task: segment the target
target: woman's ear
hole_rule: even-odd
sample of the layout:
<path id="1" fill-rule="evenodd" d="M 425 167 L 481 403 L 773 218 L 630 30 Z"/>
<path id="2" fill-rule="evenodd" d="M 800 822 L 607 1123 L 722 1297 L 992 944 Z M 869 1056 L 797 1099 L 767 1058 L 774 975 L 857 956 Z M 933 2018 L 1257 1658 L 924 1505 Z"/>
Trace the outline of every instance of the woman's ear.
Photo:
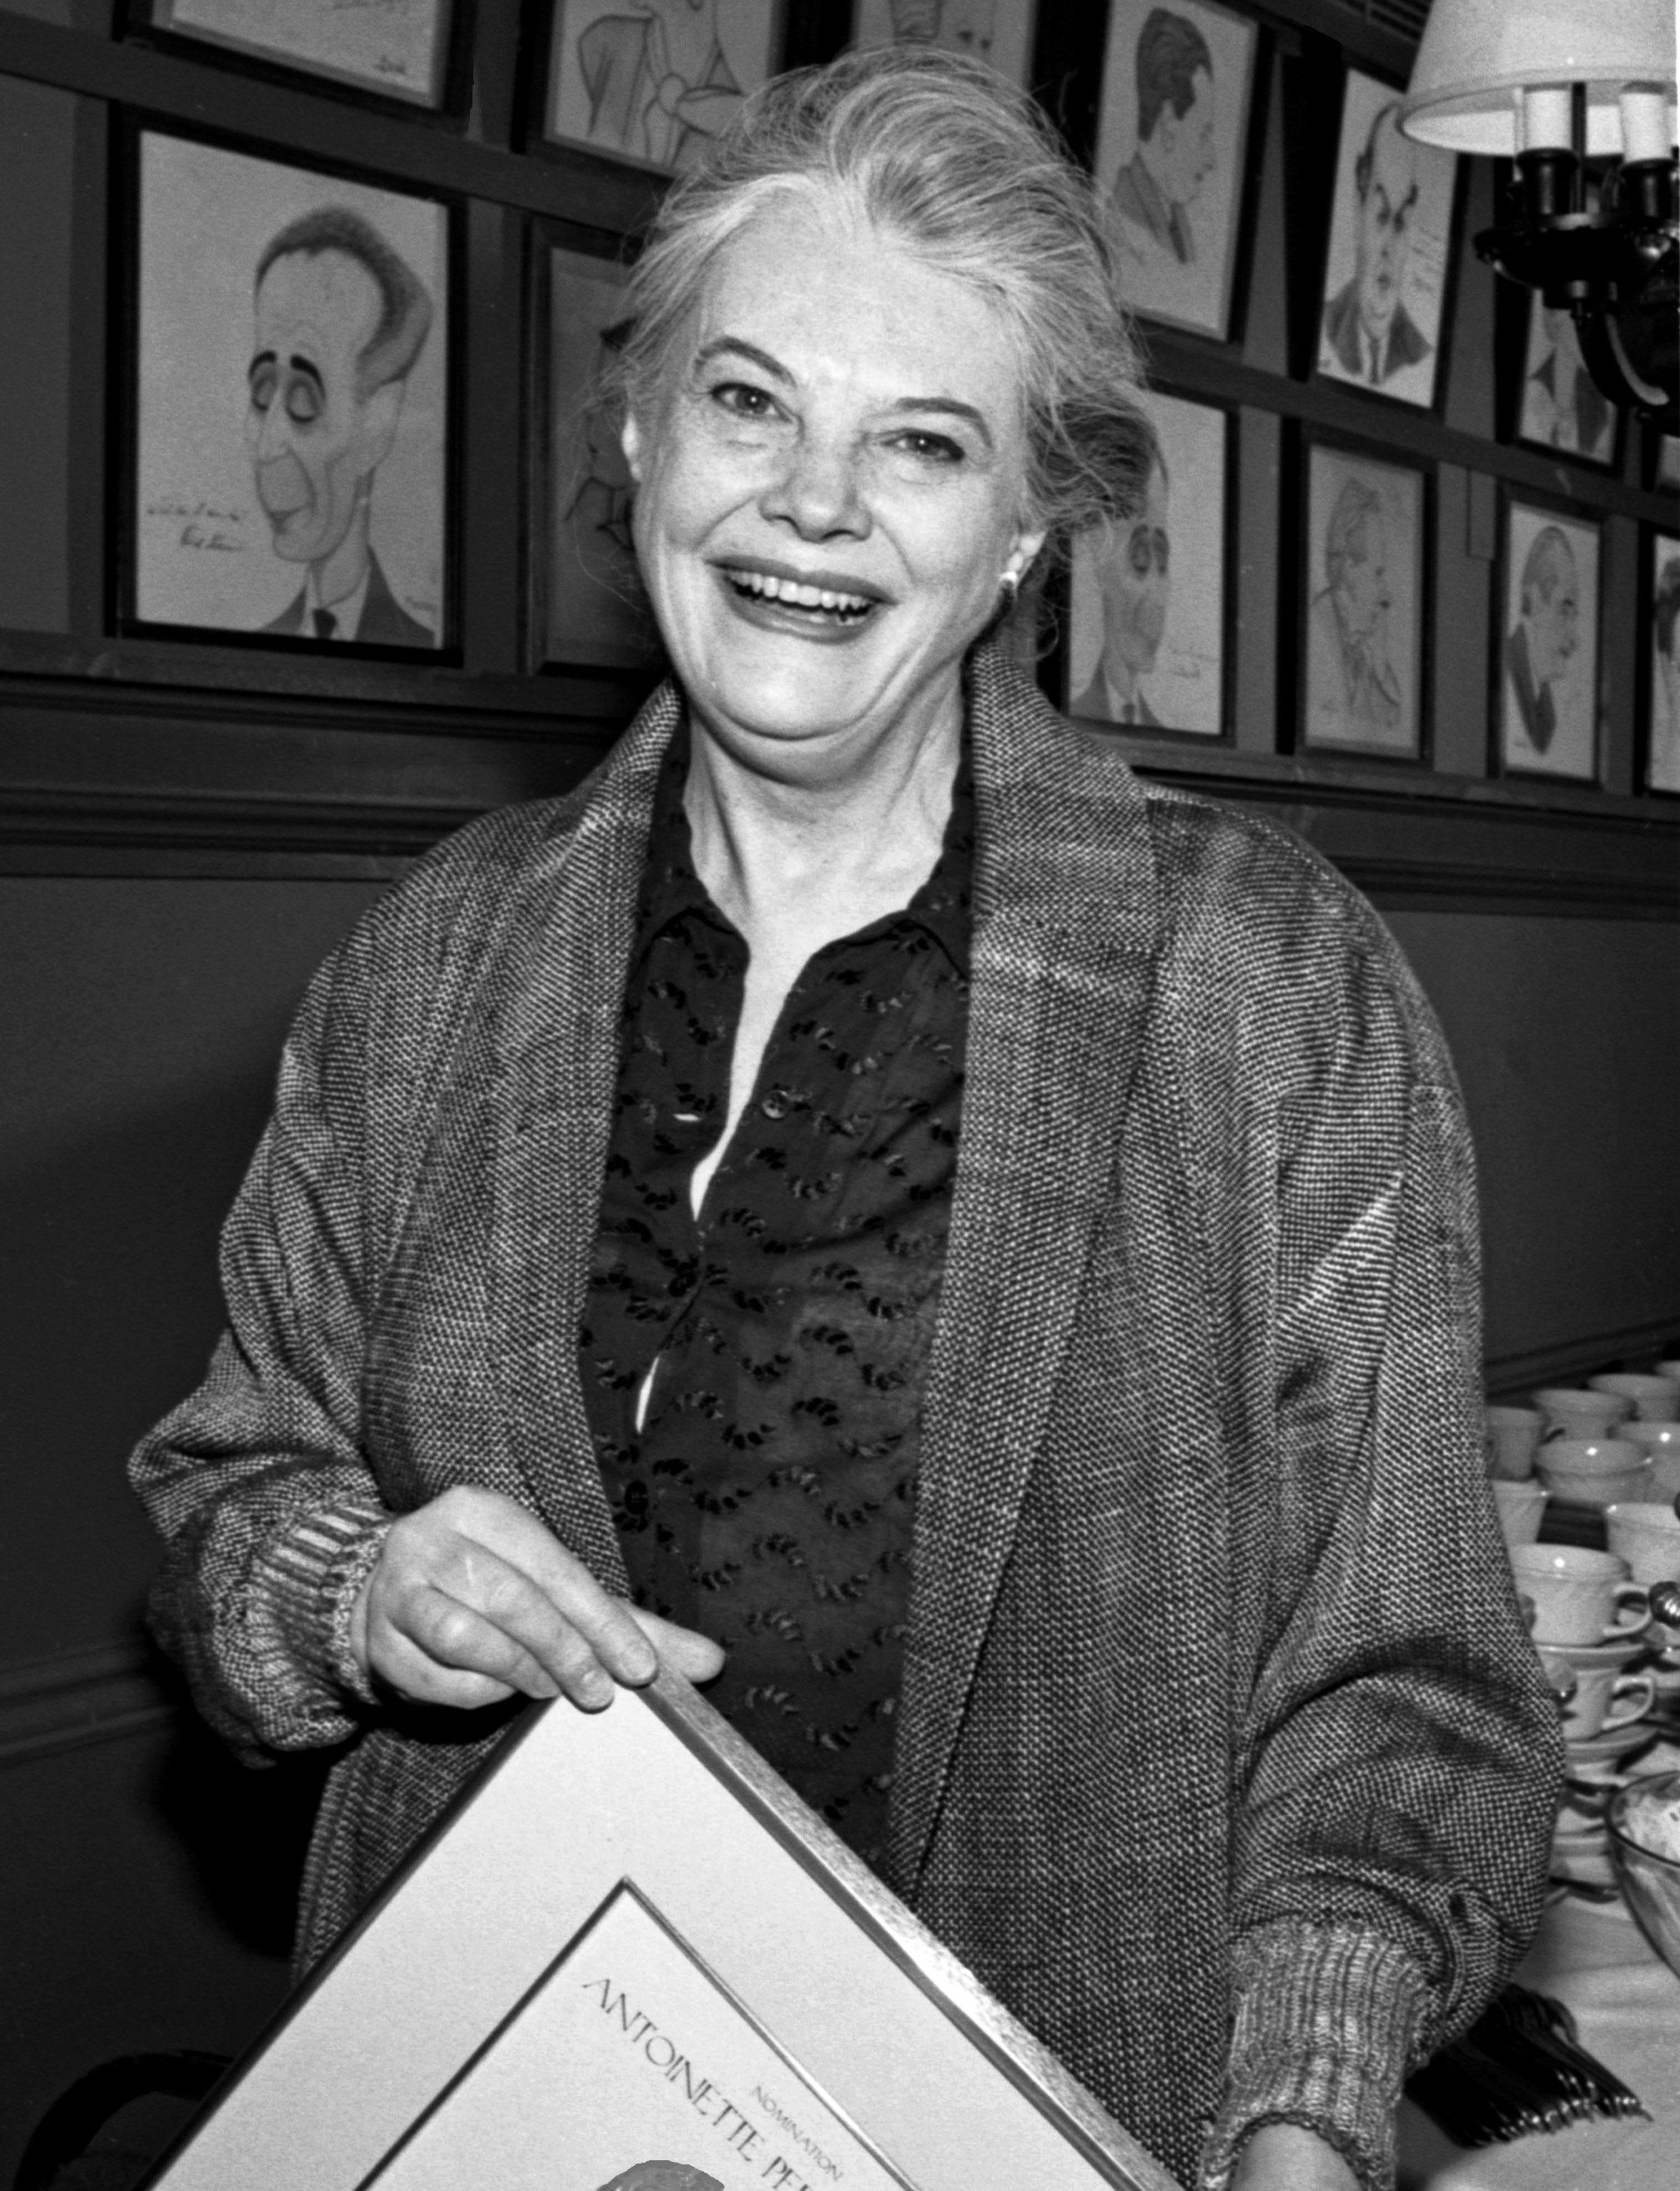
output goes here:
<path id="1" fill-rule="evenodd" d="M 641 485 L 643 475 L 641 458 L 643 438 L 639 424 L 633 414 L 627 413 L 621 435 L 621 447 L 633 481 Z"/>

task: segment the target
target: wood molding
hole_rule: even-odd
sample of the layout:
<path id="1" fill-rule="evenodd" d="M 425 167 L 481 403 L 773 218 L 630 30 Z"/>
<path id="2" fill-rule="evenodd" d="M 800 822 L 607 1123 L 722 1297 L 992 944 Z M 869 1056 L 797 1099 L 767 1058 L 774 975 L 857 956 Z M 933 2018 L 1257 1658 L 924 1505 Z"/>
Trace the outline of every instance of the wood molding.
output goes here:
<path id="1" fill-rule="evenodd" d="M 179 1708 L 154 1657 L 139 1640 L 130 1642 L 93 1646 L 0 1666 L 0 1765 L 14 1764 L 158 1728 L 169 1722 Z"/>
<path id="2" fill-rule="evenodd" d="M 1490 1397 L 1524 1397 L 1535 1387 L 1552 1384 L 1574 1384 L 1588 1376 L 1666 1357 L 1680 1349 L 1680 1305 L 1671 1317 L 1619 1329 L 1563 1339 L 1545 1346 L 1486 1357 L 1484 1379 Z"/>

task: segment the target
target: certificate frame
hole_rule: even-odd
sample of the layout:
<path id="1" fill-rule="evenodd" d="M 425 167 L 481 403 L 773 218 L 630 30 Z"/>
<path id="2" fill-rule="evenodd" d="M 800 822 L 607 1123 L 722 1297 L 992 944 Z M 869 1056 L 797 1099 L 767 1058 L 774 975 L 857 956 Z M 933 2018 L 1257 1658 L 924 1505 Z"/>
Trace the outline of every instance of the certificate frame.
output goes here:
<path id="1" fill-rule="evenodd" d="M 849 2174 L 858 2191 L 1018 2191 L 1021 2183 L 1056 2182 L 1062 2191 L 1175 2191 L 1174 2182 L 680 1677 L 664 1672 L 650 1691 L 622 1691 L 597 1716 L 559 1701 L 529 1711 L 369 1910 L 303 1987 L 146 2182 L 147 2191 L 399 2191 L 439 2180 L 403 2162 L 471 2091 L 473 2074 L 610 1905 L 639 1923 L 650 1914 L 736 2017 L 755 2029 L 786 2071 L 779 2091 L 727 2095 L 766 2141 L 735 2167 L 724 2125 L 696 2118 L 686 2151 L 658 2147 L 673 2182 L 796 2187 L 795 2155 L 778 2177 L 775 2148 L 825 2107 L 875 2164 Z M 521 2175 L 512 2139 L 527 2136 L 528 2107 L 496 2111 L 480 2091 L 472 2135 L 509 2136 L 490 2173 L 502 2191 L 591 2191 L 647 2168 L 649 2066 L 609 2026 L 633 2103 L 635 2148 L 604 2167 L 593 2144 L 575 2185 L 546 2147 L 542 2176 Z M 616 2097 L 571 2119 L 567 2138 L 626 2120 Z M 722 2024 L 693 2029 L 685 2052 L 699 2066 L 708 2044 L 726 2055 Z M 570 2105 L 583 2072 L 566 2053 L 572 2084 L 544 2104 Z"/>

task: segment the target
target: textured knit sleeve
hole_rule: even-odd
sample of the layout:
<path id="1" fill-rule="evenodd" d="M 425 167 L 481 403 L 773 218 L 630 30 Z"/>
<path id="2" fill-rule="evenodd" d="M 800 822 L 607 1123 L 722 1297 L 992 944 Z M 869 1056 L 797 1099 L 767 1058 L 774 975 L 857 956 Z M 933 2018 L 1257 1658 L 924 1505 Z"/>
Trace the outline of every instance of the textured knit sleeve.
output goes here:
<path id="1" fill-rule="evenodd" d="M 201 1711 L 235 1747 L 257 1762 L 264 1751 L 332 1744 L 355 1731 L 355 1702 L 369 1699 L 348 1643 L 350 1612 L 382 1543 L 387 1518 L 357 1438 L 365 1305 L 363 1211 L 355 1124 L 359 1099 L 355 1043 L 331 1038 L 342 953 L 316 974 L 284 1051 L 273 1116 L 224 1228 L 220 1268 L 229 1321 L 202 1386 L 144 1438 L 130 1461 L 130 1477 L 168 1549 L 149 1608 L 155 1634 L 187 1674 Z"/>
<path id="2" fill-rule="evenodd" d="M 1472 2020 L 1518 1957 L 1538 1920 L 1559 1767 L 1556 1712 L 1519 1618 L 1481 1458 L 1479 1252 L 1470 1138 L 1450 1063 L 1427 1004 L 1381 925 L 1361 908 L 1339 969 L 1310 1004 L 1325 1031 L 1315 1067 L 1280 1106 L 1277 1140 L 1275 1441 L 1261 1544 L 1270 1567 L 1271 1628 L 1257 1642 L 1245 1739 L 1234 1868 L 1235 2009 L 1226 2103 L 1206 2151 L 1205 2182 L 1222 2186 L 1248 2131 L 1268 2120 L 1304 2124 L 1341 2150 L 1369 2191 L 1393 2182 L 1394 2113 L 1408 2070 Z"/>

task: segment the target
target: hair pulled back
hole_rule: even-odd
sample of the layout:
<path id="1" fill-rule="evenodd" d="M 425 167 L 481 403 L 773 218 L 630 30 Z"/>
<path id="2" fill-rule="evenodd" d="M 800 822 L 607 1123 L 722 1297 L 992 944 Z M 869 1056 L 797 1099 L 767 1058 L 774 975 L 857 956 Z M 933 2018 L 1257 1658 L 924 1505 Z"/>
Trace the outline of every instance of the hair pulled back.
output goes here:
<path id="1" fill-rule="evenodd" d="M 792 71 L 762 86 L 669 191 L 628 283 L 629 330 L 610 369 L 619 400 L 652 425 L 678 345 L 719 252 L 768 202 L 789 196 L 820 196 L 984 295 L 1002 316 L 1019 356 L 1028 460 L 1029 518 L 1058 538 L 1130 515 L 1143 504 L 1155 444 L 1136 398 L 1141 378 L 1128 319 L 1120 299 L 1115 262 L 1091 179 L 1067 157 L 1035 103 L 979 63 L 945 53 L 893 48 L 847 55 L 824 68 Z"/>

